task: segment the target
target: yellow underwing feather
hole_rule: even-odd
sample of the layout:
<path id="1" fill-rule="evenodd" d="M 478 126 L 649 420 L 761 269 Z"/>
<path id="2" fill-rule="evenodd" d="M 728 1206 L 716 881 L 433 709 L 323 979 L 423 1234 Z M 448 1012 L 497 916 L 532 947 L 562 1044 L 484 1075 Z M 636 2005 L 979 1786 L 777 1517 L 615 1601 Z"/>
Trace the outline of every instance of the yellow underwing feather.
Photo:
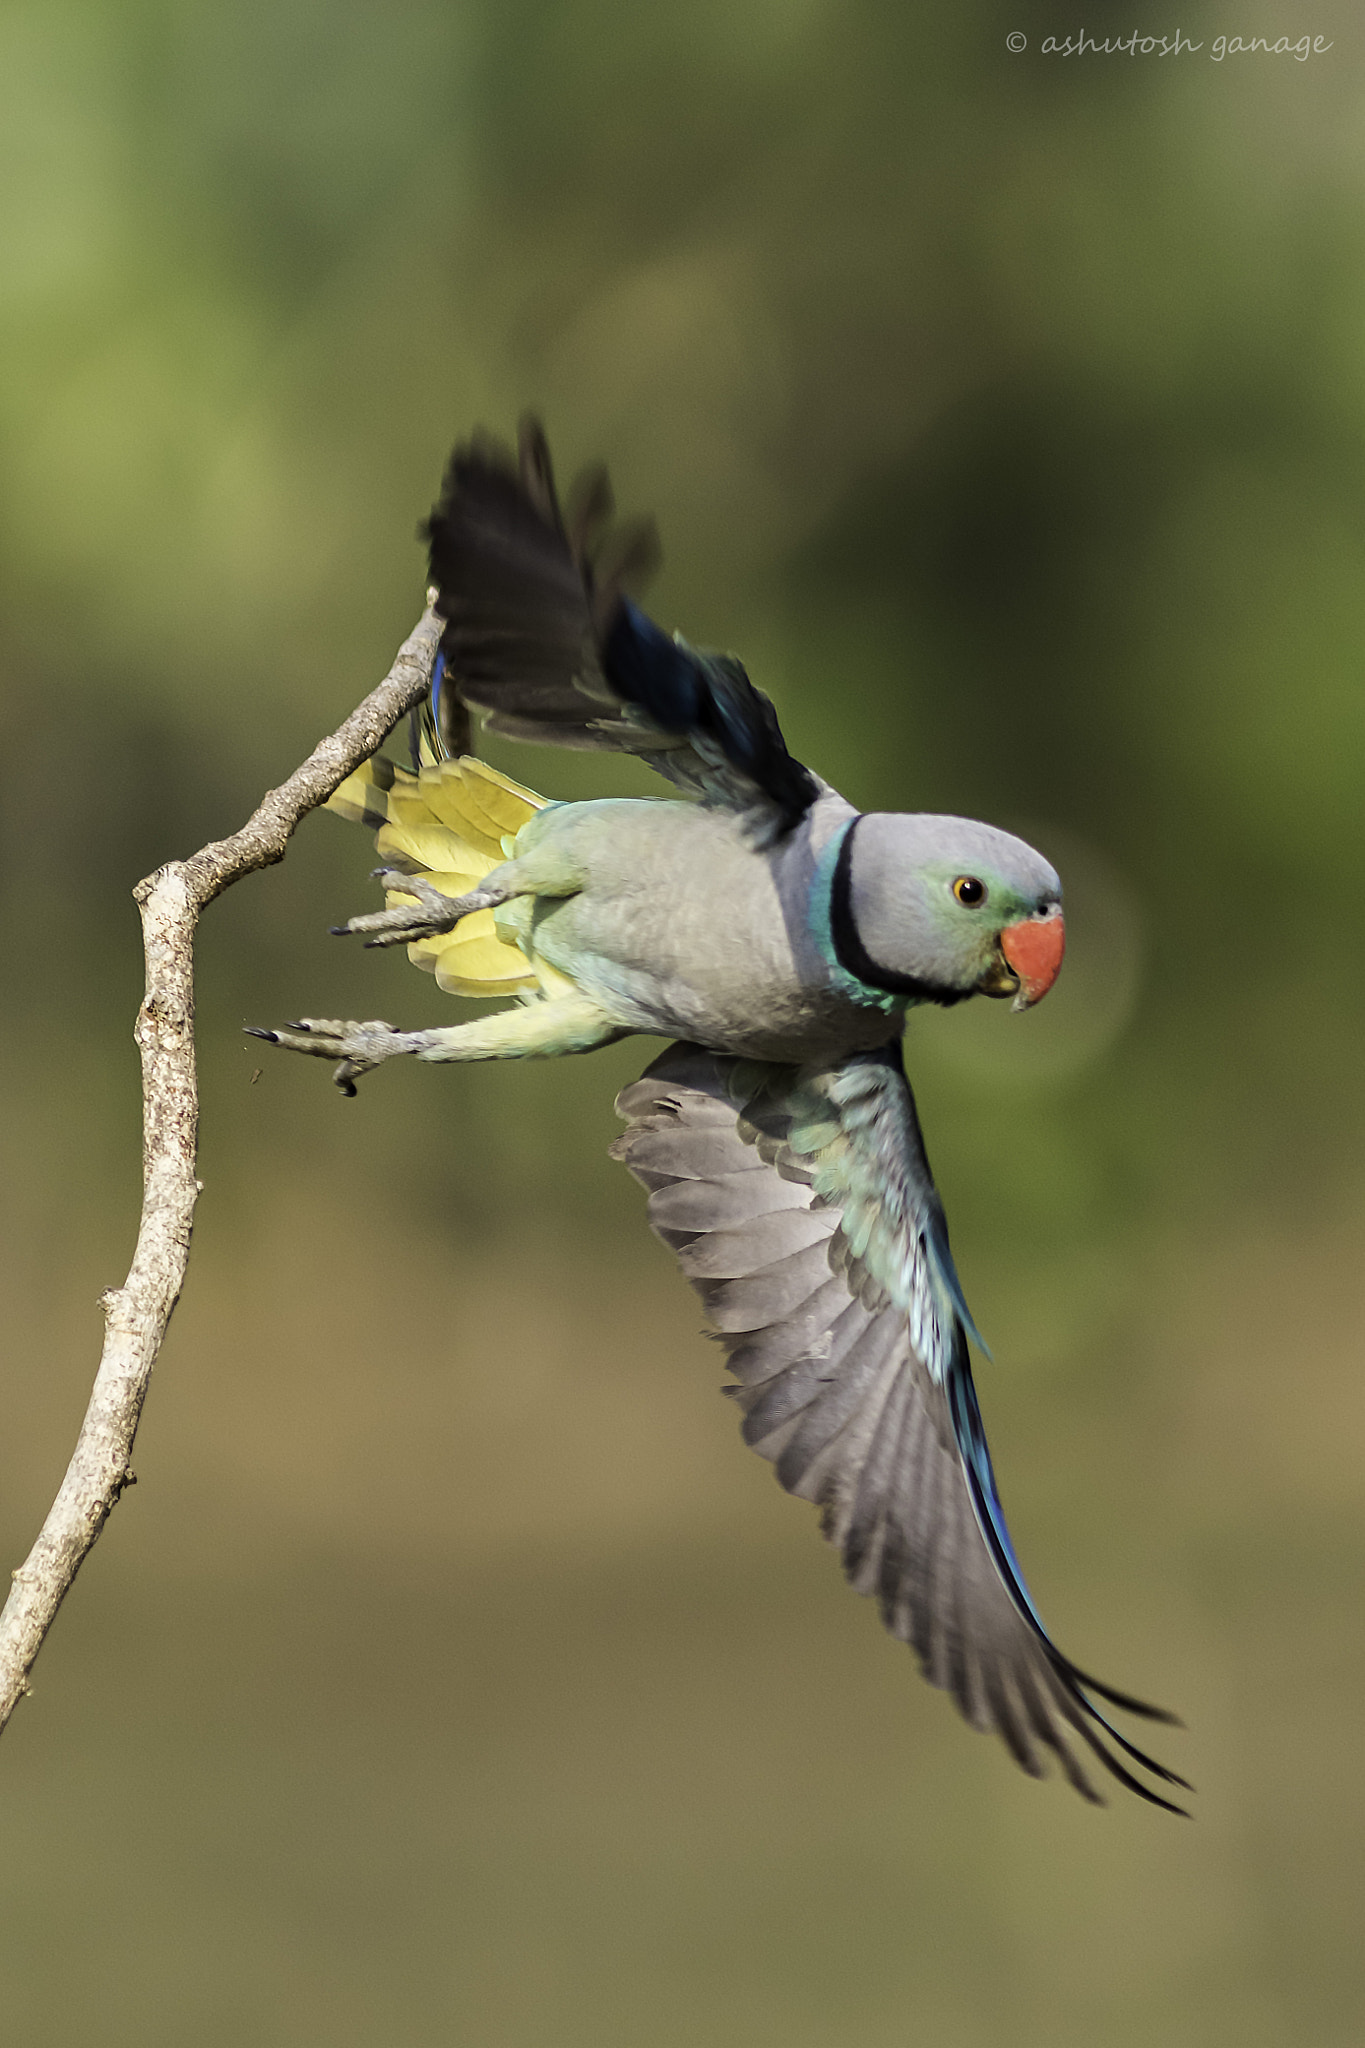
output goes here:
<path id="1" fill-rule="evenodd" d="M 377 851 L 386 862 L 426 879 L 446 896 L 464 895 L 509 855 L 518 831 L 547 801 L 469 755 L 410 771 L 377 757 L 366 762 L 340 785 L 326 806 L 344 817 L 377 830 Z M 408 957 L 416 965 L 435 974 L 439 986 L 451 993 L 490 996 L 545 988 L 545 968 L 533 966 L 519 948 L 497 937 L 492 911 L 471 912 L 452 931 L 408 946 Z M 385 895 L 389 906 L 414 899 L 390 888 Z"/>
<path id="2" fill-rule="evenodd" d="M 505 857 L 505 840 L 514 837 L 534 811 L 544 807 L 544 800 L 469 756 L 457 762 L 426 768 L 401 792 L 402 800 L 419 802 L 428 813 L 496 863 Z"/>
<path id="3" fill-rule="evenodd" d="M 500 849 L 493 854 L 424 814 L 418 814 L 414 807 L 407 806 L 396 820 L 392 813 L 376 835 L 376 850 L 385 859 L 401 864 L 409 872 L 451 872 L 481 878 L 504 858 Z"/>
<path id="4" fill-rule="evenodd" d="M 389 762 L 372 757 L 346 778 L 328 800 L 325 807 L 352 821 L 376 828 L 384 822 L 388 814 L 388 791 L 397 772 Z"/>
<path id="5" fill-rule="evenodd" d="M 577 987 L 570 977 L 564 974 L 544 960 L 538 960 L 536 964 L 536 975 L 540 987 L 546 997 L 552 999 L 558 996 L 577 994 Z"/>
<path id="6" fill-rule="evenodd" d="M 463 920 L 432 963 L 439 986 L 451 992 L 470 995 L 495 994 L 505 989 L 530 985 L 537 978 L 527 973 L 527 962 L 519 950 L 504 943 L 495 933 L 492 911 L 477 912 Z M 516 963 L 510 972 L 508 963 Z"/>

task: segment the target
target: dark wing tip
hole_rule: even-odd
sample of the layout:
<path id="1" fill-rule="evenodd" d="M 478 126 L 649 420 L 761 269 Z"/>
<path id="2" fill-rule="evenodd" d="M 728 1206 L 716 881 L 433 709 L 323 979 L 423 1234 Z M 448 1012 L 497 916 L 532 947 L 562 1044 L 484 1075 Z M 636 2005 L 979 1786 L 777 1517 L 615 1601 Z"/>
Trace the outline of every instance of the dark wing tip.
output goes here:
<path id="1" fill-rule="evenodd" d="M 1070 1677 L 1082 1687 L 1097 1694 L 1110 1704 L 1142 1718 L 1167 1726 L 1184 1729 L 1186 1725 L 1182 1718 L 1173 1712 L 1111 1687 L 1082 1671 L 1068 1660 L 1063 1660 Z"/>
<path id="2" fill-rule="evenodd" d="M 647 753 L 656 730 L 675 753 L 686 742 L 697 759 L 696 787 L 726 790 L 725 799 L 742 807 L 756 790 L 779 808 L 785 828 L 805 814 L 820 784 L 788 751 L 772 706 L 735 659 L 697 652 L 664 632 L 633 602 L 663 558 L 657 528 L 648 517 L 610 525 L 614 503 L 605 467 L 591 467 L 570 487 L 567 516 L 561 511 L 546 434 L 538 417 L 530 413 L 521 420 L 516 451 L 482 429 L 458 444 L 449 459 L 437 502 L 423 527 L 436 612 L 445 622 L 441 648 L 451 686 L 439 692 L 437 708 L 455 693 L 499 722 L 497 729 L 568 744 L 611 745 Z"/>
<path id="3" fill-rule="evenodd" d="M 571 549 L 576 559 L 583 560 L 602 538 L 615 510 L 615 501 L 605 464 L 596 463 L 581 471 L 570 486 L 565 513 L 565 523 Z"/>
<path id="4" fill-rule="evenodd" d="M 489 540 L 522 543 L 520 596 L 534 600 L 534 571 L 556 556 L 560 577 L 571 564 L 583 584 L 583 597 L 610 579 L 621 540 L 605 531 L 614 506 L 609 479 L 600 463 L 583 472 L 570 487 L 568 520 L 561 510 L 548 441 L 540 417 L 528 412 L 520 419 L 516 449 L 481 427 L 456 444 L 448 460 L 437 501 L 417 531 L 430 547 L 430 581 L 437 587 L 437 613 L 448 618 L 452 605 L 477 595 L 469 583 L 494 566 L 488 558 Z M 640 578 L 658 564 L 658 545 L 651 521 L 640 521 L 625 530 L 625 574 Z"/>
<path id="5" fill-rule="evenodd" d="M 562 529 L 562 522 L 553 477 L 553 467 L 546 435 L 539 416 L 529 411 L 522 415 L 518 431 L 518 469 L 520 481 L 528 497 L 546 524 Z"/>

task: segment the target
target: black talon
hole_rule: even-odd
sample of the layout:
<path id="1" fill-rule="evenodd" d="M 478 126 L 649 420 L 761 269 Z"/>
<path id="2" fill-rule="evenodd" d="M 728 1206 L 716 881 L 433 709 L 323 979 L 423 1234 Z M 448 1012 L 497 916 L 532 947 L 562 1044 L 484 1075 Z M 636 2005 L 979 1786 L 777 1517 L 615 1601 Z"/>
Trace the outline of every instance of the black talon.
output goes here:
<path id="1" fill-rule="evenodd" d="M 244 1035 L 251 1035 L 268 1042 L 278 1043 L 278 1035 L 274 1030 L 258 1027 L 243 1027 Z"/>

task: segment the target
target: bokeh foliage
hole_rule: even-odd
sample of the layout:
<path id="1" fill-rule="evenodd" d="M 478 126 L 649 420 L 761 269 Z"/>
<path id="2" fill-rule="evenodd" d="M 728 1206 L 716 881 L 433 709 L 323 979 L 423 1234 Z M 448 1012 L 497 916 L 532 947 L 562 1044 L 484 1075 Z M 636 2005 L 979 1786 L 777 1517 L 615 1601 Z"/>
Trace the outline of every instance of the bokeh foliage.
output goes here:
<path id="1" fill-rule="evenodd" d="M 1202 1786 L 1195 1828 L 1025 1784 L 921 1685 L 737 1437 L 688 1299 L 603 1150 L 639 1044 L 550 1069 L 383 1073 L 343 1104 L 317 1068 L 261 1057 L 238 1027 L 305 1012 L 438 1021 L 450 1005 L 400 960 L 340 948 L 323 928 L 369 899 L 367 842 L 332 819 L 309 820 L 283 868 L 241 885 L 205 919 L 200 980 L 205 1188 L 192 1271 L 139 1441 L 141 1477 L 79 1584 L 0 1756 L 6 2009 L 27 2041 L 147 2043 L 943 2042 L 1348 2044 L 1359 2040 L 1365 1230 L 1361 780 L 1365 770 L 1365 203 L 1359 34 L 1340 0 L 1295 26 L 1191 9 L 1184 34 L 1322 33 L 1322 57 L 1043 57 L 1046 9 L 848 0 L 417 4 L 48 4 L 0 10 L 0 899 L 5 925 L 3 1531 L 17 1563 L 60 1476 L 96 1351 L 95 1294 L 124 1271 L 136 1218 L 136 878 L 234 825 L 383 671 L 422 599 L 416 528 L 454 434 L 540 407 L 564 468 L 606 454 L 622 505 L 658 513 L 668 556 L 652 607 L 694 639 L 742 649 L 800 753 L 861 804 L 968 811 L 1029 832 L 1064 870 L 1075 958 L 1042 1011 L 913 1019 L 909 1058 L 970 1298 L 1000 1361 L 980 1374 L 1006 1497 L 1042 1608 L 1083 1664 L 1180 1705 L 1193 1729 L 1166 1749 Z M 648 786 L 623 765 L 501 747 L 499 765 L 555 795 Z M 1092 35 L 1134 27 L 1096 3 Z"/>

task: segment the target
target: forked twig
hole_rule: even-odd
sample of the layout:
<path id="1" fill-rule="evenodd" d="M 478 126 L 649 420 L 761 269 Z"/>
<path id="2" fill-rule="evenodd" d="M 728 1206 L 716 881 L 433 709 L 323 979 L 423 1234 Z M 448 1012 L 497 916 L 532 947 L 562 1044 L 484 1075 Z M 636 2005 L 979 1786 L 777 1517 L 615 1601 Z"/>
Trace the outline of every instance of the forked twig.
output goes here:
<path id="1" fill-rule="evenodd" d="M 429 687 L 442 624 L 428 608 L 383 681 L 280 787 L 270 792 L 240 831 L 146 877 L 133 892 L 141 913 L 146 967 L 145 994 L 135 1029 L 143 1076 L 143 1202 L 136 1250 L 127 1279 L 100 1297 L 106 1323 L 102 1355 L 77 1443 L 56 1499 L 0 1613 L 0 1730 L 28 1687 L 28 1674 L 59 1606 L 132 1474 L 129 1459 L 148 1384 L 186 1273 L 195 1203 L 201 1188 L 195 1173 L 198 1106 L 194 1040 L 193 947 L 199 915 L 216 896 L 244 875 L 279 861 L 297 824 L 374 751 Z"/>

